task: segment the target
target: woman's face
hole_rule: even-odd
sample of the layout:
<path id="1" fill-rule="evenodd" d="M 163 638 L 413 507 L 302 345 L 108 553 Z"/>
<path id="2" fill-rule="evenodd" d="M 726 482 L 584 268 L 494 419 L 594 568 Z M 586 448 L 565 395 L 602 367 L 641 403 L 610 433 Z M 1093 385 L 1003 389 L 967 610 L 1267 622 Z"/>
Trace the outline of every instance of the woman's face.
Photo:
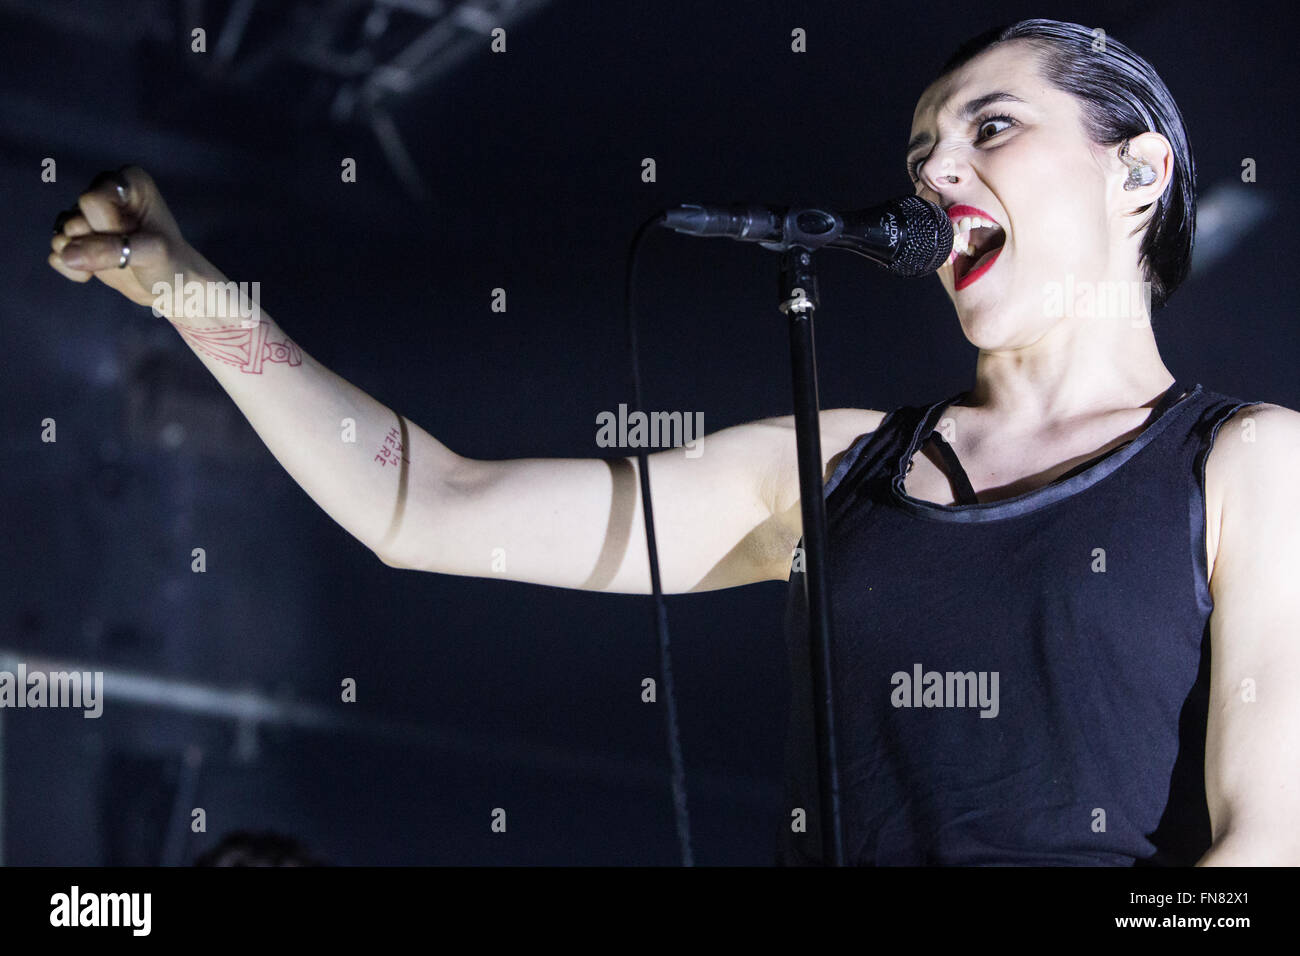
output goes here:
<path id="1" fill-rule="evenodd" d="M 1107 198 L 1113 191 L 1116 173 L 1101 147 L 1094 145 L 1084 131 L 1076 98 L 1053 87 L 1039 74 L 1035 51 L 1024 41 L 1011 41 L 992 48 L 936 83 L 922 95 L 914 115 L 908 154 L 909 169 L 920 162 L 917 195 L 940 204 L 956 220 L 969 213 L 956 207 L 973 207 L 998 226 L 973 232 L 974 257 L 951 258 L 938 274 L 956 309 L 967 338 L 980 349 L 1014 348 L 1031 344 L 1061 320 L 1046 307 L 1048 282 L 1090 282 L 1130 275 L 1121 265 L 1133 252 L 1112 241 L 1112 211 Z M 976 269 L 982 253 L 1005 238 L 1000 250 Z"/>

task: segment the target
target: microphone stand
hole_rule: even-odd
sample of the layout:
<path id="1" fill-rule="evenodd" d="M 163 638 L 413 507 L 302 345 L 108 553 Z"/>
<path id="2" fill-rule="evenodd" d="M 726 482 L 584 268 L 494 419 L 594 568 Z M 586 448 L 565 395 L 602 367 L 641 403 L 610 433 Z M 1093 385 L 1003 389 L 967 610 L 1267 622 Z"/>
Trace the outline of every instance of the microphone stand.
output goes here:
<path id="1" fill-rule="evenodd" d="M 808 615 L 811 674 L 818 762 L 819 796 L 823 864 L 844 866 L 835 710 L 832 695 L 832 629 L 826 561 L 827 537 L 813 325 L 818 298 L 812 251 L 829 245 L 846 248 L 900 275 L 921 275 L 938 268 L 951 252 L 949 217 L 941 206 L 914 196 L 905 196 L 876 207 L 840 215 L 823 210 L 761 206 L 716 206 L 684 205 L 666 211 L 654 220 L 667 228 L 697 236 L 721 236 L 758 243 L 764 248 L 781 252 L 778 307 L 788 317 L 805 564 L 804 584 Z"/>
<path id="2" fill-rule="evenodd" d="M 810 249 L 794 244 L 781 253 L 778 308 L 788 317 L 805 566 L 804 582 L 809 621 L 809 637 L 818 763 L 819 794 L 823 863 L 843 867 L 844 863 L 834 702 L 832 698 L 831 617 L 825 559 L 827 538 L 813 322 L 818 303 L 817 282 Z"/>

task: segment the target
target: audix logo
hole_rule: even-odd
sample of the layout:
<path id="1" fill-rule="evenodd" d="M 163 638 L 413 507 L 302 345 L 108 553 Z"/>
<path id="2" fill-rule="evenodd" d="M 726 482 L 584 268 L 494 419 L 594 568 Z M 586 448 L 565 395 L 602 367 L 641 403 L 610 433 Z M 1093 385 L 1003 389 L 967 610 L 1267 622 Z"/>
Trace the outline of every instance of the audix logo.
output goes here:
<path id="1" fill-rule="evenodd" d="M 888 244 L 890 248 L 895 247 L 898 243 L 900 236 L 900 231 L 896 217 L 893 213 L 887 213 L 881 220 L 880 227 L 885 232 L 888 237 Z"/>

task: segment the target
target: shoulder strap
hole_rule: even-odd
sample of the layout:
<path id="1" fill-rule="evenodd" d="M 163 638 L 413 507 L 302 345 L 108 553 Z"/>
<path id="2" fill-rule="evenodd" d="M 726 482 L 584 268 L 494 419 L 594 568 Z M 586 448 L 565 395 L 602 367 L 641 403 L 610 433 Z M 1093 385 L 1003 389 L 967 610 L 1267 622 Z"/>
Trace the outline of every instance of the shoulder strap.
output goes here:
<path id="1" fill-rule="evenodd" d="M 956 500 L 960 504 L 975 504 L 979 503 L 977 496 L 971 484 L 967 473 L 950 445 L 936 429 L 928 436 L 927 441 L 935 446 L 943 458 L 948 470 L 948 477 L 954 488 Z"/>
<path id="2" fill-rule="evenodd" d="M 892 411 L 887 413 L 875 430 L 864 433 L 856 438 L 843 455 L 829 479 L 824 486 L 824 496 L 829 497 L 860 457 L 863 450 L 874 437 L 883 430 L 896 413 Z"/>

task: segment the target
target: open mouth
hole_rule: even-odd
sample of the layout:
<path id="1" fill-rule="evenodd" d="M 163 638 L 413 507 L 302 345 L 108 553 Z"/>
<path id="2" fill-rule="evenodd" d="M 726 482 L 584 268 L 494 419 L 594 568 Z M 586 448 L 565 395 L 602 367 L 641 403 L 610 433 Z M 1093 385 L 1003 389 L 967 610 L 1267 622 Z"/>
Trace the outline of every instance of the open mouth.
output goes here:
<path id="1" fill-rule="evenodd" d="M 998 257 L 1006 239 L 1005 231 L 990 215 L 974 207 L 958 204 L 948 210 L 954 233 L 953 249 L 949 261 L 953 268 L 954 286 L 957 291 L 968 287 L 989 271 Z"/>

